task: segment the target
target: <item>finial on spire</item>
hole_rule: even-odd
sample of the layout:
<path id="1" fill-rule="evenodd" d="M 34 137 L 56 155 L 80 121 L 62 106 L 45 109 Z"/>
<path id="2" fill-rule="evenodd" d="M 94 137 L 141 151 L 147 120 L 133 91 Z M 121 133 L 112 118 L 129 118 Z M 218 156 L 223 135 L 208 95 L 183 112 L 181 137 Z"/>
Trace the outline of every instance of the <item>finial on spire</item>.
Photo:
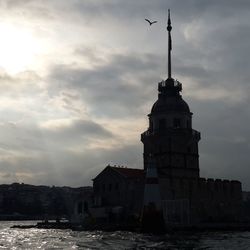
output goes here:
<path id="1" fill-rule="evenodd" d="M 172 30 L 171 22 L 170 15 L 170 9 L 168 9 L 168 23 L 167 30 L 170 31 Z"/>
<path id="2" fill-rule="evenodd" d="M 171 53 L 172 47 L 171 32 L 172 29 L 170 15 L 170 9 L 168 9 L 168 24 L 167 28 L 168 32 L 168 79 L 171 79 Z"/>

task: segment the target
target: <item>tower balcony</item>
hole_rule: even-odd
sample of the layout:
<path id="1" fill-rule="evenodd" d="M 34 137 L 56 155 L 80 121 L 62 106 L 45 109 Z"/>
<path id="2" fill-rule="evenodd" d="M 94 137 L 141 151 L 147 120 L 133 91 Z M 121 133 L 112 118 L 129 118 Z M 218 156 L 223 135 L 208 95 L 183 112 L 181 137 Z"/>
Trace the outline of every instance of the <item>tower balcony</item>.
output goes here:
<path id="1" fill-rule="evenodd" d="M 177 93 L 181 91 L 182 91 L 182 85 L 178 80 L 171 78 L 169 79 L 168 79 L 164 81 L 164 80 L 158 83 L 158 90 L 160 93 L 171 92 L 177 92 Z"/>
<path id="2" fill-rule="evenodd" d="M 168 129 L 160 131 L 161 130 L 153 131 L 148 130 L 141 134 L 141 141 L 146 140 L 144 139 L 149 138 L 155 136 L 161 137 L 162 136 L 181 136 L 190 135 L 198 141 L 201 139 L 200 132 L 197 131 L 193 129 L 181 128 L 168 128 Z"/>

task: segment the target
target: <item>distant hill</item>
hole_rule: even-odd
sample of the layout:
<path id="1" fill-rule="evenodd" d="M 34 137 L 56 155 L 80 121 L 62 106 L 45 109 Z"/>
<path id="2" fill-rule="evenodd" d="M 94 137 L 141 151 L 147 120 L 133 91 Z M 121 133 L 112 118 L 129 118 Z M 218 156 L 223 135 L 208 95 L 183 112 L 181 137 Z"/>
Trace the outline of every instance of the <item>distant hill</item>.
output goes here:
<path id="1" fill-rule="evenodd" d="M 69 214 L 73 212 L 74 206 L 74 201 L 83 197 L 85 193 L 92 193 L 92 187 L 79 187 L 79 188 L 47 186 L 37 186 L 25 184 L 14 183 L 9 185 L 6 184 L 0 185 L 0 220 L 20 220 L 29 219 L 33 220 L 40 219 L 53 219 L 65 217 L 67 218 Z"/>

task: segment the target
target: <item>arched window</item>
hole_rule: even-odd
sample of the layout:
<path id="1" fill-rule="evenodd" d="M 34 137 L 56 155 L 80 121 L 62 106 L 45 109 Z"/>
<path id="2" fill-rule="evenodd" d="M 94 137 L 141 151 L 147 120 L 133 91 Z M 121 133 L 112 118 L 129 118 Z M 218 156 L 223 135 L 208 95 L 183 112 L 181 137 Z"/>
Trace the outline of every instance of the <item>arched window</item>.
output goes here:
<path id="1" fill-rule="evenodd" d="M 84 212 L 87 213 L 88 211 L 88 202 L 86 201 L 84 201 Z"/>
<path id="2" fill-rule="evenodd" d="M 166 120 L 164 119 L 160 119 L 159 122 L 159 131 L 161 132 L 165 130 L 166 128 Z"/>
<path id="3" fill-rule="evenodd" d="M 173 124 L 174 126 L 174 128 L 180 128 L 181 126 L 181 120 L 178 118 L 174 118 Z"/>
<path id="4" fill-rule="evenodd" d="M 153 123 L 151 119 L 149 122 L 149 131 L 152 132 L 153 130 Z"/>
<path id="5" fill-rule="evenodd" d="M 83 212 L 83 204 L 81 200 L 79 203 L 78 201 L 77 208 L 77 214 L 82 214 Z"/>

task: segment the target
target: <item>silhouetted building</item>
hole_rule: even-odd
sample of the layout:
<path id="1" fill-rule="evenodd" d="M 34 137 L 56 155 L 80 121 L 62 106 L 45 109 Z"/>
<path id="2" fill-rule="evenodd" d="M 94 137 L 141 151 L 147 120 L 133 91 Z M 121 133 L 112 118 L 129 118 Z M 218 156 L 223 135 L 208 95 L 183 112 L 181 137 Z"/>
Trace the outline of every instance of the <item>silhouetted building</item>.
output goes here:
<path id="1" fill-rule="evenodd" d="M 149 116 L 149 126 L 147 130 L 141 134 L 141 140 L 144 146 L 143 158 L 144 160 L 144 170 L 120 168 L 108 166 L 94 179 L 94 190 L 95 204 L 101 207 L 111 207 L 120 206 L 129 214 L 135 213 L 139 215 L 142 211 L 143 191 L 145 180 L 145 173 L 148 166 L 157 171 L 153 179 L 148 175 L 146 179 L 145 194 L 149 197 L 144 197 L 144 211 L 148 211 L 159 212 L 160 207 L 162 210 L 166 225 L 177 224 L 193 224 L 205 222 L 235 222 L 241 220 L 242 210 L 242 194 L 241 183 L 235 180 L 207 179 L 200 177 L 198 143 L 200 140 L 200 133 L 192 128 L 192 113 L 188 105 L 183 99 L 180 93 L 182 90 L 182 84 L 178 81 L 172 78 L 171 71 L 171 51 L 172 47 L 171 32 L 172 27 L 169 14 L 168 24 L 167 28 L 168 32 L 169 45 L 168 50 L 168 78 L 158 84 L 158 100 L 154 103 Z M 152 197 L 153 190 L 156 194 L 159 186 L 161 207 L 159 206 L 159 199 Z M 150 187 L 155 189 L 150 191 Z M 147 213 L 147 217 L 151 216 Z"/>
<path id="2" fill-rule="evenodd" d="M 199 169 L 199 160 L 198 143 L 200 139 L 200 133 L 192 128 L 192 114 L 188 105 L 182 98 L 180 93 L 182 90 L 182 84 L 178 81 L 172 78 L 171 73 L 171 24 L 169 15 L 168 26 L 169 41 L 168 60 L 168 78 L 158 84 L 158 99 L 154 104 L 149 115 L 149 128 L 140 136 L 144 146 L 144 169 L 147 168 L 149 159 L 154 158 L 158 171 L 160 188 L 164 214 L 166 223 L 180 223 L 185 224 L 206 221 L 237 221 L 241 212 L 242 198 L 241 184 L 239 181 L 217 180 L 200 178 Z"/>
<path id="3" fill-rule="evenodd" d="M 200 139 L 200 133 L 192 128 L 192 114 L 187 103 L 182 98 L 180 94 L 182 87 L 180 83 L 172 78 L 166 80 L 158 84 L 158 100 L 155 102 L 149 115 L 149 128 L 141 136 L 141 140 L 144 145 L 144 169 L 146 169 L 150 158 L 154 158 L 158 171 L 161 194 L 166 221 L 173 223 L 184 223 L 202 221 L 238 220 L 241 204 L 241 183 L 237 181 L 218 180 L 200 178 L 199 171 L 199 164 L 198 143 Z"/>
<path id="4" fill-rule="evenodd" d="M 77 192 L 71 193 L 71 196 L 69 200 L 68 198 L 69 215 L 69 219 L 72 224 L 84 224 L 86 220 L 90 215 L 90 209 L 93 205 L 93 188 L 91 187 L 81 187 L 83 188 L 78 188 Z"/>
<path id="5" fill-rule="evenodd" d="M 146 168 L 149 156 L 154 155 L 160 176 L 182 177 L 193 178 L 199 178 L 199 166 L 198 143 L 200 139 L 200 133 L 192 128 L 192 114 L 187 103 L 182 98 L 180 94 L 182 87 L 181 83 L 169 77 L 166 81 L 163 81 L 158 84 L 158 99 L 154 104 L 149 115 L 149 129 L 141 135 L 141 140 L 144 145 L 144 168 Z"/>
<path id="6" fill-rule="evenodd" d="M 120 210 L 125 216 L 130 215 L 135 215 L 139 216 L 141 212 L 142 206 L 144 187 L 145 172 L 141 169 L 136 169 L 121 167 L 114 167 L 108 165 L 104 170 L 93 179 L 94 201 L 94 207 L 105 207 L 106 211 L 110 212 L 113 207 L 118 207 L 122 208 Z"/>
<path id="7" fill-rule="evenodd" d="M 171 53 L 172 47 L 171 30 L 172 28 L 169 14 L 167 30 L 169 42 L 168 53 L 168 78 L 158 84 L 158 100 L 154 103 L 149 116 L 149 127 L 141 136 L 141 140 L 144 146 L 143 158 L 144 160 L 144 172 L 152 161 L 157 171 L 158 180 L 155 182 L 155 178 L 147 178 L 147 182 L 145 195 L 149 195 L 149 197 L 144 197 L 144 201 L 148 201 L 144 205 L 147 212 L 149 208 L 158 208 L 159 201 L 152 202 L 154 199 L 150 195 L 151 191 L 147 189 L 152 186 L 155 190 L 158 185 L 160 192 L 161 206 L 166 225 L 177 224 L 184 224 L 206 222 L 229 222 L 241 220 L 242 198 L 241 182 L 237 181 L 206 179 L 200 177 L 198 143 L 200 140 L 200 133 L 192 128 L 192 113 L 188 105 L 183 99 L 180 93 L 182 90 L 182 84 L 171 77 Z M 130 213 L 139 211 L 141 205 L 143 193 L 144 175 L 143 171 L 138 169 L 130 169 L 118 168 L 107 166 L 94 180 L 94 194 L 97 204 L 101 206 L 120 206 Z M 157 185 L 150 185 L 151 181 L 157 184 Z"/>

